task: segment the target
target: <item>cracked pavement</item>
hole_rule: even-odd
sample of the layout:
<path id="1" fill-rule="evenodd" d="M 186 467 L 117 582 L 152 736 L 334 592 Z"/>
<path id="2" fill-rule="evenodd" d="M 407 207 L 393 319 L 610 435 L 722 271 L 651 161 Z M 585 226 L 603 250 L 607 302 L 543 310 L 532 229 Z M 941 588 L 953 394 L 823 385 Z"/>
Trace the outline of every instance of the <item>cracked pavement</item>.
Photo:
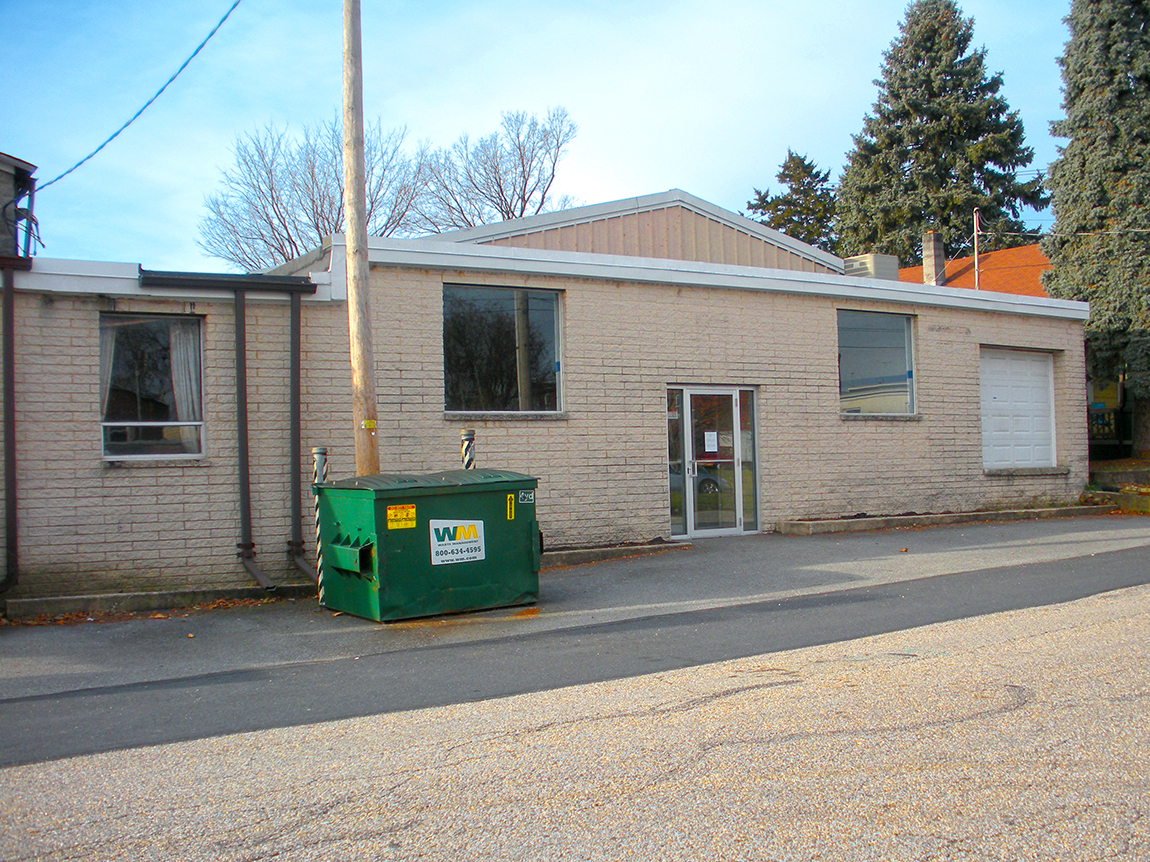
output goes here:
<path id="1" fill-rule="evenodd" d="M 621 860 L 1020 860 L 1150 859 L 1150 586 L 1135 586 L 1060 604 L 952 621 L 849 641 L 540 692 L 56 760 L 0 770 L 0 796 L 7 800 L 0 849 L 4 860 Z"/>

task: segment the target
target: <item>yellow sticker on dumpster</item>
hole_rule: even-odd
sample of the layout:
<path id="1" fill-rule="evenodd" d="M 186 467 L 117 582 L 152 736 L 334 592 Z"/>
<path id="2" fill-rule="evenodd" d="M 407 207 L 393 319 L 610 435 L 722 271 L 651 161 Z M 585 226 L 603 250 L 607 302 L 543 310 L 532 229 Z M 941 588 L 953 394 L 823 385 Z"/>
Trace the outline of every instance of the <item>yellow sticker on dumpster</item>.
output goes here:
<path id="1" fill-rule="evenodd" d="M 416 528 L 416 504 L 408 504 L 406 505 L 396 505 L 387 507 L 387 528 L 390 530 Z"/>

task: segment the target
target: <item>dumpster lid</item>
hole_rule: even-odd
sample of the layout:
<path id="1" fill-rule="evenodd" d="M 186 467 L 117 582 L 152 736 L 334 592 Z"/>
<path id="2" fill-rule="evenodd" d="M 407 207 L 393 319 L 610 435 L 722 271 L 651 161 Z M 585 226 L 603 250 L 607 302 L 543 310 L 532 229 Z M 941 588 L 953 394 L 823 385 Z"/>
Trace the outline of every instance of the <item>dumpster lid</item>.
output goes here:
<path id="1" fill-rule="evenodd" d="M 447 485 L 463 485 L 486 484 L 497 482 L 537 482 L 537 478 L 509 470 L 485 469 L 457 469 L 429 475 L 427 478 L 440 480 Z"/>
<path id="2" fill-rule="evenodd" d="M 346 478 L 325 484 L 330 487 L 345 489 L 351 488 L 360 489 L 380 490 L 426 488 L 431 487 L 435 488 L 442 487 L 443 483 L 435 481 L 427 481 L 431 477 L 408 474 L 394 474 L 386 473 Z"/>
<path id="3" fill-rule="evenodd" d="M 429 489 L 443 489 L 462 486 L 486 485 L 503 482 L 530 483 L 538 482 L 534 477 L 508 470 L 471 469 L 473 470 L 455 470 L 432 474 L 396 474 L 390 473 L 353 477 L 327 483 L 327 487 L 346 489 L 361 489 L 379 491 Z"/>

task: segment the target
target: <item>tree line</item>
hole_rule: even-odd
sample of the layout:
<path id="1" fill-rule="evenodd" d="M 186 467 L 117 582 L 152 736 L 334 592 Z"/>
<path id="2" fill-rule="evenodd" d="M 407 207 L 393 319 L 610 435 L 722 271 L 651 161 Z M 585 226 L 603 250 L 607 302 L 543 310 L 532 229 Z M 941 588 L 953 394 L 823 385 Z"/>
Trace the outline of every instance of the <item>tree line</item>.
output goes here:
<path id="1" fill-rule="evenodd" d="M 366 124 L 364 138 L 367 227 L 370 236 L 405 236 L 437 233 L 532 215 L 572 205 L 569 197 L 554 198 L 552 190 L 559 162 L 578 129 L 561 106 L 540 117 L 521 111 L 504 112 L 498 130 L 473 142 L 466 133 L 448 148 L 433 149 L 422 143 L 412 151 L 405 149 L 406 129 L 384 129 L 380 122 Z M 221 189 L 205 199 L 208 214 L 200 224 L 200 245 L 210 254 L 251 272 L 274 267 L 319 246 L 325 236 L 344 232 L 342 123 L 335 118 L 304 129 L 301 138 L 271 126 L 239 137 L 234 147 L 235 165 L 222 173 Z"/>
<path id="2" fill-rule="evenodd" d="M 776 179 L 786 190 L 773 196 L 756 188 L 747 208 L 762 223 L 831 252 L 845 256 L 874 252 L 895 255 L 904 265 L 921 262 L 921 235 L 930 229 L 942 238 L 947 256 L 956 256 L 972 235 L 974 209 L 978 209 L 988 248 L 998 248 L 1032 242 L 1022 218 L 1024 208 L 1043 209 L 1050 203 L 1041 172 L 1026 180 L 1020 177 L 1033 161 L 1033 150 L 1025 144 L 1023 122 L 1001 94 L 1003 74 L 987 74 L 985 48 L 971 49 L 975 21 L 964 17 L 954 0 L 917 0 L 909 5 L 898 35 L 883 56 L 877 99 L 864 120 L 836 185 L 812 160 L 789 149 Z"/>
<path id="3" fill-rule="evenodd" d="M 953 0 L 914 0 L 908 7 L 898 35 L 883 56 L 877 100 L 864 122 L 836 185 L 828 171 L 790 149 L 776 178 L 784 190 L 773 195 L 755 188 L 747 212 L 769 226 L 828 251 L 845 256 L 873 252 L 895 254 L 905 266 L 922 260 L 921 237 L 929 229 L 942 236 L 948 258 L 959 255 L 973 234 L 973 212 L 979 210 L 982 246 L 993 249 L 1038 242 L 1053 267 L 1042 275 L 1044 288 L 1051 297 L 1087 301 L 1092 305 L 1086 331 L 1088 373 L 1094 380 L 1121 381 L 1133 420 L 1134 451 L 1150 450 L 1150 6 L 1143 0 L 1074 0 L 1066 20 L 1070 35 L 1060 59 L 1065 117 L 1050 124 L 1054 134 L 1065 141 L 1046 175 L 1028 171 L 1034 151 L 1025 145 L 1023 123 L 1001 95 L 1002 74 L 987 74 L 985 49 L 970 50 L 974 25 Z M 1054 224 L 1045 235 L 1027 229 L 1021 218 L 1024 208 L 1040 210 L 1053 203 Z"/>

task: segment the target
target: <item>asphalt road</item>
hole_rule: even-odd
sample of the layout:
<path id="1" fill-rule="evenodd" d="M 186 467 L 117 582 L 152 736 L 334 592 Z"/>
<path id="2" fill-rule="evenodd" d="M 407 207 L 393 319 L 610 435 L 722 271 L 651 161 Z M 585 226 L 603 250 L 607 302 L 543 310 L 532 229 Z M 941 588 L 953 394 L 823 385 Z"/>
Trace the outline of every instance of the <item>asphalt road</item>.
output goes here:
<path id="1" fill-rule="evenodd" d="M 482 700 L 629 677 L 829 643 L 1009 610 L 1059 603 L 1150 581 L 1150 519 L 1119 516 L 1094 517 L 801 538 L 772 535 L 702 542 L 693 549 L 543 573 L 539 607 L 384 626 L 330 613 L 303 602 L 98 625 L 0 628 L 0 768 L 105 751 Z"/>

